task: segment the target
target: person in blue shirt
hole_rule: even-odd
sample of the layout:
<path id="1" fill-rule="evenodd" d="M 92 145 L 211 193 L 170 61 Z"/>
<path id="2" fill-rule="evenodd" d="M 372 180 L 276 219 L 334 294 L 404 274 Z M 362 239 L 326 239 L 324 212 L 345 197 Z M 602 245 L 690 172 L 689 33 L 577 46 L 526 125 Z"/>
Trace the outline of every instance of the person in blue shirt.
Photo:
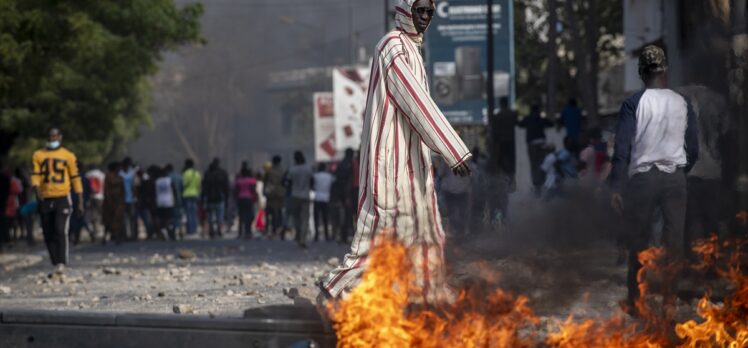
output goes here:
<path id="1" fill-rule="evenodd" d="M 561 113 L 561 121 L 566 131 L 566 136 L 571 140 L 571 146 L 570 150 L 576 154 L 579 150 L 579 145 L 582 129 L 582 113 L 579 107 L 576 99 L 572 97 L 568 101 Z"/>
<path id="2" fill-rule="evenodd" d="M 634 309 L 633 304 L 640 295 L 636 275 L 641 267 L 637 255 L 647 248 L 652 237 L 652 220 L 656 210 L 661 210 L 664 222 L 662 243 L 665 247 L 669 260 L 678 261 L 684 256 L 683 240 L 686 208 L 686 175 L 698 158 L 699 150 L 697 120 L 689 101 L 679 94 L 667 88 L 667 64 L 664 51 L 657 46 L 649 45 L 644 48 L 639 58 L 639 73 L 645 88 L 626 99 L 621 106 L 615 134 L 615 144 L 610 182 L 613 191 L 611 201 L 613 207 L 625 220 L 629 250 L 627 283 L 628 287 L 628 307 Z M 669 272 L 673 279 L 664 283 L 668 285 L 664 291 L 665 307 L 667 311 L 674 310 L 675 302 L 674 286 L 677 280 L 677 272 Z"/>

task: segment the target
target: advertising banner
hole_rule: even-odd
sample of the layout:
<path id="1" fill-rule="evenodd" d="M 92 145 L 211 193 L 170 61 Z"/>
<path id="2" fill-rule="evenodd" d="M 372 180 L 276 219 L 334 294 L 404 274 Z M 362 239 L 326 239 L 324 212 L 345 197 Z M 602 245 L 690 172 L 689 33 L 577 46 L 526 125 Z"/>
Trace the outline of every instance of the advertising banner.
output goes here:
<path id="1" fill-rule="evenodd" d="M 334 115 L 333 94 L 330 92 L 319 92 L 313 94 L 314 120 L 315 156 L 315 162 L 327 162 L 339 160 L 338 152 L 335 145 L 335 122 Z"/>
<path id="2" fill-rule="evenodd" d="M 426 34 L 426 59 L 431 79 L 431 92 L 434 99 L 451 123 L 456 124 L 487 124 L 486 97 L 487 73 L 486 59 L 487 7 L 485 0 L 444 0 L 436 2 L 436 13 L 433 21 Z M 494 56 L 494 89 L 496 98 L 506 96 L 513 100 L 514 93 L 513 40 L 512 0 L 494 0 L 493 10 Z"/>
<path id="3" fill-rule="evenodd" d="M 357 67 L 355 68 L 338 68 L 333 71 L 333 94 L 335 129 L 335 138 L 336 150 L 343 153 L 347 148 L 351 148 L 355 150 L 359 149 L 364 116 L 369 78 L 369 67 Z"/>

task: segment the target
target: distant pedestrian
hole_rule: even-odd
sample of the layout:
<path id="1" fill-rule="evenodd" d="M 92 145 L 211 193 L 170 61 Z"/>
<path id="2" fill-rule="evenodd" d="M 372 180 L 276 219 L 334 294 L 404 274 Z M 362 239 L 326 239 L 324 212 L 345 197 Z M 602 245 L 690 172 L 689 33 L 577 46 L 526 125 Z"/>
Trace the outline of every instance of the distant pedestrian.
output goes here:
<path id="1" fill-rule="evenodd" d="M 566 137 L 570 138 L 570 151 L 575 154 L 579 152 L 579 145 L 582 133 L 582 112 L 578 106 L 577 100 L 572 97 L 568 101 L 561 113 L 561 120 L 560 120 L 564 127 L 566 132 Z"/>
<path id="2" fill-rule="evenodd" d="M 547 153 L 545 149 L 546 139 L 545 129 L 554 126 L 551 121 L 541 116 L 540 106 L 536 104 L 531 107 L 531 113 L 526 116 L 519 122 L 519 126 L 526 129 L 526 140 L 528 151 L 532 182 L 535 189 L 535 194 L 539 197 L 541 193 L 545 178 L 544 172 L 541 168 L 542 163 Z"/>
<path id="3" fill-rule="evenodd" d="M 165 170 L 171 179 L 174 190 L 174 196 L 175 202 L 174 206 L 173 223 L 176 234 L 179 239 L 184 238 L 183 222 L 182 222 L 184 214 L 184 204 L 182 196 L 184 189 L 182 174 L 175 170 L 173 165 L 170 163 L 166 165 Z"/>
<path id="4" fill-rule="evenodd" d="M 17 167 L 15 171 L 15 176 L 20 179 L 22 187 L 22 193 L 19 197 L 19 203 L 20 209 L 18 214 L 25 233 L 25 239 L 28 245 L 34 245 L 34 220 L 36 210 L 34 207 L 37 203 L 34 199 L 34 195 L 28 177 L 20 167 Z"/>
<path id="5" fill-rule="evenodd" d="M 62 146 L 63 133 L 57 128 L 51 128 L 48 133 L 48 140 L 45 148 L 36 151 L 32 156 L 33 169 L 32 184 L 39 199 L 42 227 L 51 262 L 55 266 L 62 270 L 69 260 L 68 229 L 69 219 L 74 209 L 77 214 L 85 214 L 83 203 L 83 189 L 75 155 Z M 77 207 L 71 207 L 70 198 L 71 189 L 79 198 Z"/>
<path id="6" fill-rule="evenodd" d="M 223 234 L 223 225 L 225 222 L 225 214 L 230 191 L 229 186 L 230 185 L 228 175 L 226 171 L 220 167 L 220 159 L 214 158 L 205 174 L 203 178 L 202 189 L 203 206 L 205 207 L 207 215 L 208 230 L 210 238 L 220 238 Z"/>
<path id="7" fill-rule="evenodd" d="M 138 177 L 137 176 L 138 169 L 134 165 L 132 160 L 130 157 L 126 157 L 122 162 L 120 169 L 119 175 L 123 178 L 125 198 L 126 208 L 126 219 L 129 229 L 130 230 L 125 232 L 130 234 L 127 239 L 137 238 L 138 234 L 138 223 L 137 204 L 136 189 Z"/>
<path id="8" fill-rule="evenodd" d="M 145 229 L 148 240 L 156 237 L 156 231 L 154 228 L 153 220 L 156 214 L 156 190 L 155 181 L 157 178 L 159 169 L 156 165 L 151 165 L 145 171 L 141 170 L 137 171 L 137 176 L 139 184 L 136 188 L 137 196 L 137 215 L 141 220 Z M 139 235 L 130 235 L 130 239 L 136 241 L 139 239 Z"/>
<path id="9" fill-rule="evenodd" d="M 252 226 L 255 216 L 255 208 L 257 201 L 257 180 L 252 174 L 252 172 L 247 162 L 242 162 L 240 172 L 236 175 L 234 192 L 237 204 L 239 220 L 237 239 L 245 238 L 249 240 L 252 236 Z"/>
<path id="10" fill-rule="evenodd" d="M 345 152 L 343 160 L 339 163 L 335 172 L 336 180 L 332 189 L 333 194 L 340 203 L 342 207 L 342 219 L 340 223 L 340 230 L 339 243 L 343 244 L 347 244 L 354 231 L 354 222 L 358 197 L 358 186 L 357 184 L 358 164 L 355 158 L 353 149 L 347 148 Z"/>
<path id="11" fill-rule="evenodd" d="M 294 238 L 300 247 L 305 248 L 309 230 L 309 218 L 311 193 L 313 182 L 313 172 L 311 166 L 307 165 L 304 155 L 299 151 L 294 152 L 294 165 L 288 170 L 288 179 L 290 182 L 290 187 L 291 193 L 288 206 L 289 211 L 289 215 L 293 220 L 296 237 Z"/>
<path id="12" fill-rule="evenodd" d="M 10 195 L 11 183 L 11 177 L 3 170 L 4 166 L 4 163 L 0 162 L 0 252 L 4 246 L 8 244 L 9 236 L 10 222 L 5 213 L 4 213 L 7 207 L 7 202 Z"/>
<path id="13" fill-rule="evenodd" d="M 88 222 L 86 215 L 78 215 L 76 214 L 70 217 L 70 228 L 69 226 L 70 240 L 76 246 L 80 241 L 80 237 L 81 233 L 84 229 L 88 232 L 91 243 L 96 243 L 96 234 Z M 89 179 L 85 175 L 81 175 L 81 182 L 83 189 L 83 196 L 82 194 L 84 208 L 90 206 L 91 191 Z M 78 205 L 78 198 L 76 194 L 72 198 L 74 206 Z M 82 164 L 78 163 L 78 168 L 85 168 Z"/>
<path id="14" fill-rule="evenodd" d="M 282 241 L 284 238 L 282 210 L 285 204 L 287 190 L 284 185 L 284 181 L 286 177 L 286 172 L 281 166 L 282 159 L 279 155 L 272 158 L 272 166 L 267 170 L 263 179 L 264 187 L 264 193 L 267 200 L 266 215 L 267 227 L 270 235 L 277 235 Z"/>
<path id="15" fill-rule="evenodd" d="M 518 122 L 518 117 L 516 112 L 510 108 L 508 97 L 502 97 L 499 102 L 500 106 L 500 111 L 494 117 L 494 121 L 492 124 L 491 134 L 493 146 L 492 153 L 494 161 L 498 161 L 499 167 L 504 173 L 513 177 L 516 170 L 516 147 L 515 128 Z"/>
<path id="16" fill-rule="evenodd" d="M 102 221 L 105 233 L 101 242 L 106 243 L 107 237 L 107 233 L 110 234 L 111 240 L 118 244 L 123 242 L 127 239 L 125 227 L 126 228 L 125 220 L 126 214 L 125 186 L 123 177 L 118 174 L 121 168 L 121 164 L 117 162 L 113 162 L 108 165 L 107 172 L 104 182 L 104 199 L 102 203 Z"/>
<path id="17" fill-rule="evenodd" d="M 699 152 L 698 122 L 689 102 L 680 95 L 666 87 L 666 75 L 667 65 L 664 51 L 657 46 L 649 45 L 644 48 L 639 58 L 639 73 L 645 88 L 626 99 L 621 108 L 615 137 L 615 151 L 612 162 L 611 185 L 614 191 L 611 198 L 611 203 L 615 210 L 622 214 L 628 224 L 629 248 L 628 279 L 628 303 L 631 307 L 640 294 L 636 275 L 641 267 L 637 255 L 647 247 L 652 237 L 652 220 L 657 210 L 661 210 L 664 222 L 663 233 L 663 243 L 671 260 L 679 260 L 684 254 L 683 242 L 686 207 L 686 174 L 697 160 Z M 677 279 L 677 269 L 670 273 L 674 280 L 665 282 L 664 304 L 668 312 L 675 306 L 674 286 Z"/>
<path id="18" fill-rule="evenodd" d="M 201 194 L 202 175 L 194 167 L 194 161 L 188 158 L 185 162 L 182 178 L 183 186 L 182 195 L 187 225 L 187 235 L 191 236 L 195 236 L 197 232 L 198 220 L 198 205 Z"/>
<path id="19" fill-rule="evenodd" d="M 323 238 L 328 241 L 332 240 L 333 237 L 330 233 L 329 227 L 330 217 L 330 198 L 332 186 L 335 180 L 335 176 L 327 170 L 327 165 L 321 162 L 318 166 L 318 171 L 314 175 L 314 240 L 319 241 L 319 226 L 322 225 L 324 233 Z"/>
<path id="20" fill-rule="evenodd" d="M 94 167 L 87 171 L 85 175 L 89 183 L 91 193 L 89 201 L 89 205 L 87 208 L 88 218 L 87 220 L 95 234 L 97 231 L 97 225 L 101 224 L 102 207 L 104 196 L 104 183 L 106 174 L 98 168 Z"/>
<path id="21" fill-rule="evenodd" d="M 0 167 L 4 173 L 2 174 L 9 179 L 5 209 L 1 212 L 5 217 L 5 225 L 4 229 L 0 235 L 2 239 L 1 243 L 9 243 L 11 240 L 11 230 L 18 214 L 19 206 L 19 197 L 23 192 L 21 180 L 12 173 L 8 167 L 4 168 Z"/>
<path id="22" fill-rule="evenodd" d="M 153 173 L 155 177 L 154 185 L 156 194 L 155 205 L 156 207 L 154 217 L 154 234 L 160 234 L 165 240 L 177 240 L 176 230 L 174 222 L 174 218 L 176 203 L 176 188 L 173 181 L 168 166 L 161 168 L 154 168 Z"/>

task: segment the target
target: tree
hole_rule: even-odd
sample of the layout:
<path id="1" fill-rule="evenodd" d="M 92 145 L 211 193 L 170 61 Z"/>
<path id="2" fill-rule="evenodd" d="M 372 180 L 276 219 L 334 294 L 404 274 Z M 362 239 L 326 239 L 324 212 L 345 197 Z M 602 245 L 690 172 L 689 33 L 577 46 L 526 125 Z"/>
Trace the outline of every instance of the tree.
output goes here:
<path id="1" fill-rule="evenodd" d="M 66 144 L 76 152 L 83 161 L 99 162 L 122 149 L 128 140 L 136 136 L 139 128 L 151 122 L 148 108 L 150 91 L 148 77 L 155 73 L 163 51 L 185 44 L 201 42 L 199 19 L 203 11 L 202 4 L 192 4 L 180 8 L 171 0 L 130 0 L 126 1 L 106 0 L 87 1 L 21 0 L 0 0 L 0 134 L 8 143 L 5 148 L 0 148 L 0 157 L 9 153 L 16 162 L 27 161 L 32 150 L 43 144 L 46 129 L 53 125 L 62 128 L 66 138 Z"/>
<path id="2" fill-rule="evenodd" d="M 581 0 L 552 1 L 548 0 L 519 0 L 515 2 L 517 62 L 519 101 L 524 104 L 536 103 L 545 99 L 548 111 L 557 110 L 557 106 L 570 96 L 578 96 L 592 126 L 598 124 L 598 76 L 600 70 L 618 62 L 623 53 L 622 41 L 623 29 L 623 1 Z M 560 31 L 551 30 L 552 22 L 557 21 Z"/>

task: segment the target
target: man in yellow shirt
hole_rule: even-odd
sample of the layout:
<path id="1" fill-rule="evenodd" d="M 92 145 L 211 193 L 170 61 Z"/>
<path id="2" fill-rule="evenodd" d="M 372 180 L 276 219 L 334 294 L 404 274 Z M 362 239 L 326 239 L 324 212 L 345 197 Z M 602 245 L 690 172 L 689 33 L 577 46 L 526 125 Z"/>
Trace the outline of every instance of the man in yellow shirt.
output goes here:
<path id="1" fill-rule="evenodd" d="M 72 152 L 61 146 L 63 136 L 61 131 L 57 128 L 50 128 L 48 135 L 48 141 L 46 147 L 35 152 L 32 158 L 33 167 L 32 184 L 39 203 L 44 239 L 49 252 L 51 263 L 61 269 L 68 263 L 68 229 L 69 221 L 72 211 L 70 195 L 71 189 L 78 195 L 78 200 L 77 214 L 83 214 L 83 188 L 76 162 L 76 157 Z"/>

